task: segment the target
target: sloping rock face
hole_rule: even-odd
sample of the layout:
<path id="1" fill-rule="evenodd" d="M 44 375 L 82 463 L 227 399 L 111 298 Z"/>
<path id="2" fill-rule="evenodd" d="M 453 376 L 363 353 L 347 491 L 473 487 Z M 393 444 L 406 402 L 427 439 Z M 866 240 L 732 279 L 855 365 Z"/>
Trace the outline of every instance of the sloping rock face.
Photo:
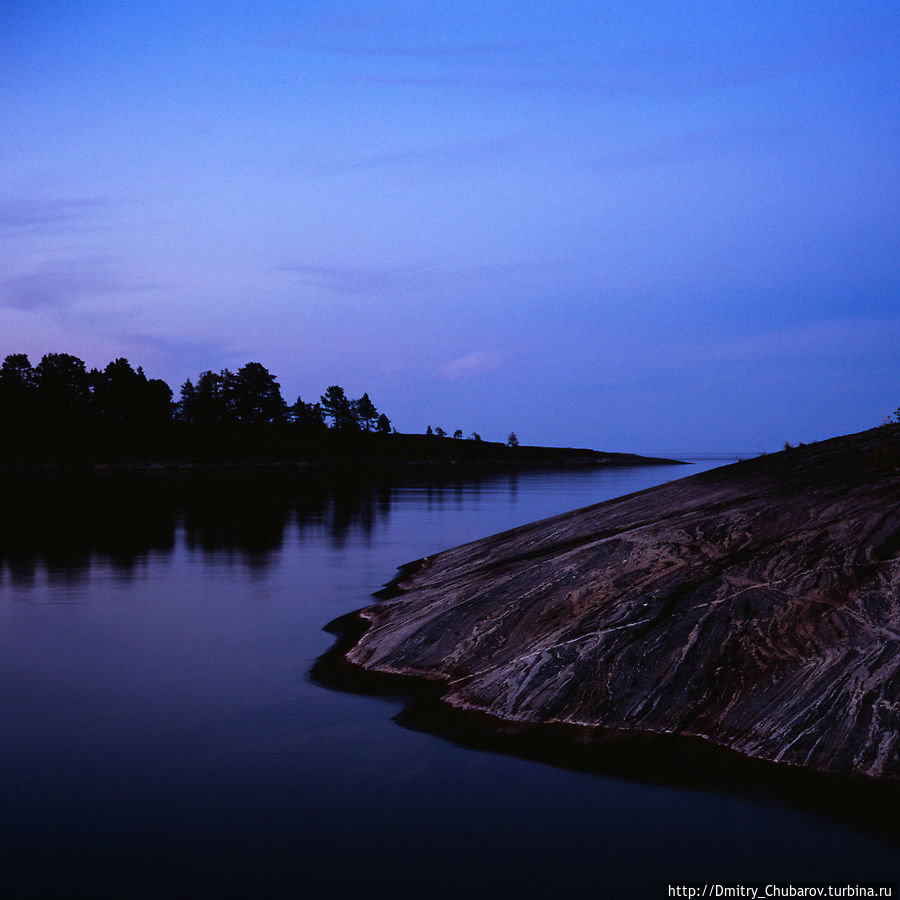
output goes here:
<path id="1" fill-rule="evenodd" d="M 444 702 L 516 722 L 553 723 L 701 737 L 754 757 L 836 773 L 900 779 L 900 425 L 884 427 L 728 466 L 516 529 L 430 557 L 403 571 L 399 595 L 360 611 L 369 627 L 347 654 L 348 661 L 371 670 L 445 681 Z"/>

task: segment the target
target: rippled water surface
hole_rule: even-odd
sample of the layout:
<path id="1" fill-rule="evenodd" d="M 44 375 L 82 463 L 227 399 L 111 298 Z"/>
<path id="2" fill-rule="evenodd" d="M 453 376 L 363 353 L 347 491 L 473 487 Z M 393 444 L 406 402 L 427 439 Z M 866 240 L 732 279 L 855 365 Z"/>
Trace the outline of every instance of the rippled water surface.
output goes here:
<path id="1" fill-rule="evenodd" d="M 718 880 L 892 880 L 900 869 L 900 848 L 889 836 L 787 800 L 765 784 L 726 789 L 573 771 L 532 760 L 468 747 L 393 722 L 403 701 L 328 690 L 309 678 L 313 663 L 333 644 L 324 624 L 367 603 L 401 563 L 481 536 L 720 464 L 700 460 L 695 466 L 529 473 L 473 479 L 368 482 L 264 475 L 119 478 L 19 485 L 9 490 L 1 533 L 0 674 L 0 857 L 12 896 L 351 896 L 438 897 L 606 896 L 665 897 L 667 882 Z"/>

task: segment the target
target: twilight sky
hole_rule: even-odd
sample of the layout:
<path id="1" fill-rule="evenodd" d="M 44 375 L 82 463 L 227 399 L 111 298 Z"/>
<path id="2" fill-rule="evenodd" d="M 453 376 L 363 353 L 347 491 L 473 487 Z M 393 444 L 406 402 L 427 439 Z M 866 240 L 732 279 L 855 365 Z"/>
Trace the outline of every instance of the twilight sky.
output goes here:
<path id="1" fill-rule="evenodd" d="M 502 440 L 514 429 L 522 442 L 656 453 L 769 450 L 878 425 L 900 402 L 900 6 L 895 0 L 685 2 L 572 2 L 568 0 L 266 0 L 183 2 L 5 0 L 0 18 L 0 354 L 70 352 L 96 367 L 122 355 L 174 388 L 201 371 L 260 361 L 278 377 L 286 400 L 313 400 L 334 382 L 356 397 L 366 391 L 401 431 L 423 431 L 428 424 Z"/>

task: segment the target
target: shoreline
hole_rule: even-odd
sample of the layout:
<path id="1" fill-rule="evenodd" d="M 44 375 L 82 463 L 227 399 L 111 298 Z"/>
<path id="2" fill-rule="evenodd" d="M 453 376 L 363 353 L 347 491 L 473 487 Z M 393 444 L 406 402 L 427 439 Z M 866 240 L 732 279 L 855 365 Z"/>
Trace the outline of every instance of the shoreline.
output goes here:
<path id="1" fill-rule="evenodd" d="M 626 453 L 605 453 L 598 451 L 527 447 L 522 454 L 441 456 L 402 457 L 341 455 L 330 459 L 321 457 L 254 459 L 158 459 L 136 460 L 76 458 L 54 461 L 0 460 L 0 478 L 76 474 L 86 475 L 133 474 L 165 475 L 170 474 L 281 471 L 287 473 L 341 472 L 345 471 L 392 472 L 441 471 L 464 473 L 579 468 L 637 467 L 692 464 L 683 460 L 644 456 Z"/>
<path id="2" fill-rule="evenodd" d="M 374 697 L 402 704 L 392 717 L 399 726 L 427 733 L 469 749 L 501 754 L 579 772 L 668 787 L 721 791 L 731 794 L 771 797 L 848 824 L 900 847 L 900 821 L 895 814 L 900 798 L 900 781 L 886 781 L 860 774 L 836 774 L 755 757 L 704 737 L 598 726 L 574 725 L 563 722 L 537 723 L 505 719 L 485 711 L 455 706 L 446 699 L 447 679 L 369 670 L 346 655 L 373 625 L 358 609 L 332 620 L 323 629 L 336 637 L 334 645 L 315 661 L 309 678 L 326 689 Z M 395 595 L 397 580 L 418 566 L 418 562 L 401 566 L 396 577 L 374 596 L 385 600 Z"/>

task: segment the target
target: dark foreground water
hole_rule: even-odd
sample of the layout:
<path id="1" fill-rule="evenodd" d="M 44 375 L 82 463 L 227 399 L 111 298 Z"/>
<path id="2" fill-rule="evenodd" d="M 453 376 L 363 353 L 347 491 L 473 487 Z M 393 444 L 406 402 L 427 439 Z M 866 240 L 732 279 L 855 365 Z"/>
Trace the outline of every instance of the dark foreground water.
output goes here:
<path id="1" fill-rule="evenodd" d="M 333 618 L 367 604 L 399 564 L 471 539 L 709 467 L 707 461 L 692 467 L 550 472 L 470 480 L 366 483 L 277 477 L 106 478 L 86 483 L 49 482 L 7 488 L 0 537 L 0 889 L 4 896 L 489 897 L 667 897 L 666 883 L 686 881 L 892 881 L 900 870 L 900 843 L 856 808 L 854 817 L 791 799 L 774 781 L 661 778 L 653 767 L 624 776 L 567 770 L 538 761 L 468 747 L 393 722 L 404 701 L 328 690 L 309 677 L 314 663 L 334 642 L 321 628 Z"/>

